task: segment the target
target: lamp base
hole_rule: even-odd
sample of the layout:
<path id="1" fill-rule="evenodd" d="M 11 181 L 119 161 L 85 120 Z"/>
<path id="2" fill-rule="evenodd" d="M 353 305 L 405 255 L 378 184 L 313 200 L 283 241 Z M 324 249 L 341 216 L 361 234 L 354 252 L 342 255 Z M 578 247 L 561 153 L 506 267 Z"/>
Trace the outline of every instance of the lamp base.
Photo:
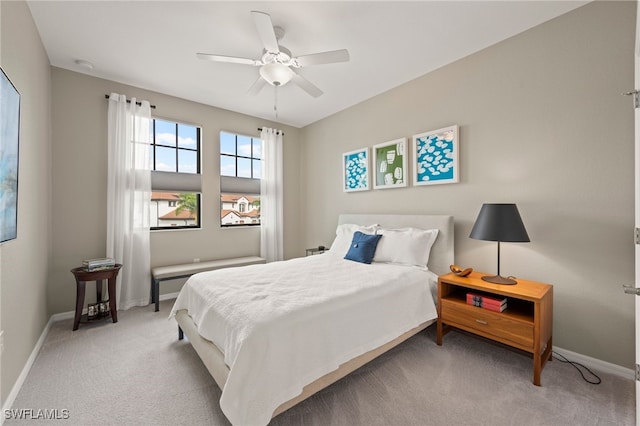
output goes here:
<path id="1" fill-rule="evenodd" d="M 481 277 L 482 279 L 483 280 L 491 283 L 505 285 L 513 285 L 517 284 L 517 281 L 513 279 L 500 276 L 501 275 L 496 275 L 494 276 L 485 276 Z"/>

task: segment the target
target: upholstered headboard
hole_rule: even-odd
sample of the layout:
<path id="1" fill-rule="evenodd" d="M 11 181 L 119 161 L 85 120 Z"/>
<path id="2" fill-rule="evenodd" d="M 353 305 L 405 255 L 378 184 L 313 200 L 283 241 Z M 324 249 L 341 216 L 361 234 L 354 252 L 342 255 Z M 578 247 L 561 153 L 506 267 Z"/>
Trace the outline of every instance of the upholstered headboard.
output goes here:
<path id="1" fill-rule="evenodd" d="M 339 217 L 339 224 L 351 223 L 365 226 L 375 224 L 377 224 L 384 228 L 391 229 L 410 227 L 422 229 L 439 229 L 438 236 L 431 250 L 429 258 L 429 270 L 439 275 L 449 272 L 449 266 L 454 263 L 454 229 L 453 216 L 441 215 L 405 215 L 383 214 L 341 214 Z"/>

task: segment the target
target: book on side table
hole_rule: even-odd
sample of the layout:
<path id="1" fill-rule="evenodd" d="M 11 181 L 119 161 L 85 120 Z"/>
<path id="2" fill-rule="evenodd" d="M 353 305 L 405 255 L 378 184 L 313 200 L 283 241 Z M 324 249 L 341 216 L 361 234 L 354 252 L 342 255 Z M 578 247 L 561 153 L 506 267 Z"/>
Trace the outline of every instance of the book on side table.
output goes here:
<path id="1" fill-rule="evenodd" d="M 476 293 L 467 293 L 466 298 L 467 304 L 497 312 L 503 312 L 507 307 L 507 298 L 498 298 Z"/>

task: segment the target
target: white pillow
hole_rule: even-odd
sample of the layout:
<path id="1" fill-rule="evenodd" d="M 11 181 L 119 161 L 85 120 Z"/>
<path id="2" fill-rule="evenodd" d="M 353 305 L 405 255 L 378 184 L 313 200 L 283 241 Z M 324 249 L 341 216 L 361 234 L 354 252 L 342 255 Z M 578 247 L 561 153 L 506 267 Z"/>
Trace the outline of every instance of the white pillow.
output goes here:
<path id="1" fill-rule="evenodd" d="M 377 262 L 390 263 L 427 268 L 431 248 L 437 237 L 438 233 L 437 229 L 426 230 L 414 228 L 391 229 L 379 229 L 377 233 L 383 235 L 378 244 L 373 261 Z"/>
<path id="2" fill-rule="evenodd" d="M 368 226 L 364 226 L 353 224 L 340 224 L 336 229 L 336 237 L 331 245 L 330 252 L 338 255 L 341 257 L 345 256 L 349 249 L 355 232 L 359 231 L 365 234 L 369 234 L 371 235 L 376 234 L 376 230 L 378 229 L 378 225 L 376 224 Z"/>

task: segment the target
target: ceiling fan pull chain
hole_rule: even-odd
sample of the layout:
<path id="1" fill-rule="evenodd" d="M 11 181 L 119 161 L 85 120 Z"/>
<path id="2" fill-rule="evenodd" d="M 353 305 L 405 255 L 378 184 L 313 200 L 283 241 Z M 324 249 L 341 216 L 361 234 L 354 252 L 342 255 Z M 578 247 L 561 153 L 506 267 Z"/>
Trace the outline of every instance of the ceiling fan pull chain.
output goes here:
<path id="1" fill-rule="evenodd" d="M 275 86 L 274 89 L 274 108 L 275 116 L 276 120 L 278 118 L 277 101 L 278 86 Z"/>

